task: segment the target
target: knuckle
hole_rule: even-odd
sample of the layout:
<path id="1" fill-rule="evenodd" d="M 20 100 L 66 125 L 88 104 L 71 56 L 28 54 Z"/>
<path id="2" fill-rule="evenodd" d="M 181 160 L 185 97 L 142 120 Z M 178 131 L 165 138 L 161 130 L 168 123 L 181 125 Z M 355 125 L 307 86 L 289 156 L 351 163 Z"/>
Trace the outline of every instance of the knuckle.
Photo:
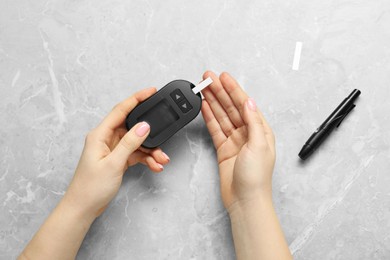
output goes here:
<path id="1" fill-rule="evenodd" d="M 121 139 L 120 144 L 126 148 L 128 150 L 133 150 L 134 146 L 134 140 L 132 140 L 132 138 L 128 135 L 126 135 Z"/>
<path id="2" fill-rule="evenodd" d="M 213 138 L 219 135 L 221 132 L 218 128 L 217 130 L 213 130 L 209 132 L 211 137 Z"/>
<path id="3" fill-rule="evenodd" d="M 226 110 L 227 114 L 232 115 L 233 115 L 237 112 L 237 108 L 235 107 L 233 103 L 228 103 L 230 104 L 226 105 Z"/>
<path id="4" fill-rule="evenodd" d="M 207 98 L 207 102 L 212 106 L 213 104 L 217 104 L 217 100 L 214 96 L 209 89 L 206 88 L 205 91 L 206 89 L 205 94 L 206 96 L 205 97 Z"/>
<path id="5" fill-rule="evenodd" d="M 240 111 L 241 115 L 243 113 L 244 109 L 244 108 L 246 101 L 241 101 L 243 102 L 238 102 L 237 107 L 238 111 Z"/>
<path id="6" fill-rule="evenodd" d="M 116 111 L 123 114 L 126 114 L 124 107 L 123 109 L 123 104 L 121 103 L 117 104 L 112 108 L 112 111 Z"/>
<path id="7" fill-rule="evenodd" d="M 230 120 L 227 115 L 226 115 L 221 118 L 221 122 L 220 123 L 223 130 L 224 128 L 224 132 L 229 136 L 234 132 L 234 127 L 230 121 Z"/>
<path id="8" fill-rule="evenodd" d="M 261 116 L 256 116 L 255 119 L 255 123 L 260 125 L 263 126 L 264 125 L 263 120 L 259 117 Z"/>
<path id="9" fill-rule="evenodd" d="M 127 150 L 129 150 L 131 148 L 131 144 L 127 137 L 125 136 L 121 139 L 120 144 Z"/>

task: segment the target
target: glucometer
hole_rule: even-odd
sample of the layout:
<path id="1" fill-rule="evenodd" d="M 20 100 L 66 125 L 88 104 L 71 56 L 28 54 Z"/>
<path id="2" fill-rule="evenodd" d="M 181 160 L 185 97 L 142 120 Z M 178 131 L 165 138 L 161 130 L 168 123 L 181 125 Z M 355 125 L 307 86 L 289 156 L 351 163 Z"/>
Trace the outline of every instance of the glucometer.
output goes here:
<path id="1" fill-rule="evenodd" d="M 128 130 L 132 128 L 136 123 L 144 121 L 150 125 L 150 133 L 146 140 L 143 142 L 142 146 L 146 148 L 153 148 L 157 147 L 166 141 L 178 131 L 193 120 L 199 113 L 201 109 L 202 99 L 200 93 L 201 90 L 211 84 L 212 82 L 211 78 L 207 78 L 196 86 L 190 82 L 183 80 L 175 80 L 167 84 L 156 93 L 134 108 L 127 117 L 125 123 Z"/>

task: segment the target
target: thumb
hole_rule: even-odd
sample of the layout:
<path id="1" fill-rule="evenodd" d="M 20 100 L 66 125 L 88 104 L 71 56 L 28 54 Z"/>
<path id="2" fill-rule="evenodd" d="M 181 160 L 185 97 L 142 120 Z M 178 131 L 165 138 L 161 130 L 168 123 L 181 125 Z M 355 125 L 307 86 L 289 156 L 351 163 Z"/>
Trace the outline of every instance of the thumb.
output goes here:
<path id="1" fill-rule="evenodd" d="M 252 151 L 256 151 L 263 147 L 268 145 L 265 135 L 263 121 L 258 110 L 256 106 L 255 100 L 251 98 L 248 98 L 244 106 L 244 114 L 243 118 L 248 130 L 248 148 Z"/>
<path id="2" fill-rule="evenodd" d="M 134 126 L 125 134 L 117 145 L 111 153 L 110 156 L 112 161 L 120 167 L 124 167 L 127 162 L 129 156 L 138 149 L 147 137 L 150 132 L 150 125 L 145 122 L 140 122 Z"/>

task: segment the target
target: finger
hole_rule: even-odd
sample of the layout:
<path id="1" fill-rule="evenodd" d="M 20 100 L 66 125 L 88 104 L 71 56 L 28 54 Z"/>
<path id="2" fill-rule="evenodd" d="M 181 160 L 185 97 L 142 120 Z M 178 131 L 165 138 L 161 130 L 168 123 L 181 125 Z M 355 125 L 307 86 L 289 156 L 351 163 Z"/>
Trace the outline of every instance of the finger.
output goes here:
<path id="1" fill-rule="evenodd" d="M 257 110 L 257 114 L 258 113 L 263 123 L 263 124 L 265 135 L 273 151 L 275 151 L 275 137 L 273 132 L 267 121 L 261 111 L 260 112 L 258 108 Z"/>
<path id="2" fill-rule="evenodd" d="M 248 98 L 247 94 L 244 91 L 241 87 L 236 81 L 236 80 L 227 73 L 223 72 L 220 76 L 219 78 L 224 88 L 232 100 L 235 106 L 242 116 L 243 108 L 243 106 L 246 101 Z"/>
<path id="3" fill-rule="evenodd" d="M 224 88 L 227 92 L 231 98 L 234 104 L 240 113 L 242 116 L 243 114 L 243 107 L 245 103 L 248 98 L 248 96 L 238 83 L 231 75 L 226 72 L 223 72 L 220 76 L 220 80 Z M 272 131 L 268 123 L 259 109 L 257 109 L 263 122 L 264 128 L 265 131 L 268 135 L 273 136 Z"/>
<path id="4" fill-rule="evenodd" d="M 262 121 L 265 134 L 267 139 L 274 148 L 275 142 L 275 138 L 272 130 L 268 122 L 265 118 L 262 112 L 257 108 L 256 110 L 260 117 Z"/>
<path id="5" fill-rule="evenodd" d="M 154 159 L 158 162 L 162 164 L 165 164 L 169 162 L 170 160 L 169 156 L 161 150 L 161 148 L 150 149 L 142 147 L 140 147 L 139 150 L 147 154 L 148 154 L 152 155 Z"/>
<path id="6" fill-rule="evenodd" d="M 157 162 L 161 164 L 167 164 L 170 160 L 169 156 L 162 151 L 161 148 L 155 148 L 157 149 L 153 149 L 150 153 L 155 160 Z"/>
<path id="7" fill-rule="evenodd" d="M 218 77 L 212 72 L 210 71 L 206 71 L 203 76 L 203 80 L 209 77 L 213 80 L 213 82 L 209 87 L 209 88 L 222 106 L 227 113 L 232 123 L 238 128 L 244 125 L 241 115 L 236 107 L 233 102 L 229 95 L 224 88 Z"/>
<path id="8" fill-rule="evenodd" d="M 138 150 L 136 151 L 130 155 L 127 161 L 127 163 L 128 167 L 132 166 L 138 163 L 141 163 L 146 165 L 146 157 L 151 156 L 141 151 Z"/>
<path id="9" fill-rule="evenodd" d="M 144 165 L 148 166 L 148 168 L 154 172 L 161 172 L 163 169 L 163 165 L 162 165 L 155 161 L 155 160 L 152 156 L 147 154 L 140 151 L 136 151 L 136 152 L 132 154 L 132 155 L 128 160 L 128 166 L 131 166 L 137 163 L 140 163 Z M 130 158 L 134 156 L 134 158 Z"/>
<path id="10" fill-rule="evenodd" d="M 147 137 L 150 132 L 150 126 L 146 122 L 138 123 L 126 133 L 109 155 L 106 158 L 111 161 L 112 164 L 118 166 L 118 168 L 124 167 L 128 160 L 131 154 L 137 150 Z"/>
<path id="11" fill-rule="evenodd" d="M 126 118 L 129 113 L 140 103 L 148 98 L 156 92 L 156 88 L 152 87 L 153 88 L 148 88 L 140 91 L 115 106 L 109 114 L 104 118 L 102 122 L 97 128 L 102 129 L 114 130 L 118 127 L 122 125 Z"/>
<path id="12" fill-rule="evenodd" d="M 205 99 L 209 105 L 214 116 L 219 125 L 223 132 L 226 136 L 230 136 L 233 132 L 235 128 L 229 117 L 222 106 L 216 98 L 210 89 L 207 88 L 202 91 L 203 96 L 204 95 Z"/>
<path id="13" fill-rule="evenodd" d="M 214 144 L 214 145 L 217 150 L 220 146 L 222 144 L 226 141 L 227 137 L 226 136 L 222 130 L 220 125 L 217 121 L 207 101 L 202 101 L 202 109 L 201 107 L 202 114 L 209 132 Z"/>
<path id="14" fill-rule="evenodd" d="M 263 122 L 261 118 L 259 113 L 257 113 L 256 103 L 253 99 L 249 98 L 244 104 L 243 109 L 242 107 L 244 116 L 243 117 L 248 129 L 248 148 L 252 151 L 257 151 L 262 148 L 269 146 L 265 134 Z"/>
<path id="15" fill-rule="evenodd" d="M 152 170 L 152 171 L 157 173 L 163 171 L 164 168 L 163 165 L 160 164 L 156 162 L 152 156 L 147 156 L 146 159 L 146 163 L 150 170 Z"/>

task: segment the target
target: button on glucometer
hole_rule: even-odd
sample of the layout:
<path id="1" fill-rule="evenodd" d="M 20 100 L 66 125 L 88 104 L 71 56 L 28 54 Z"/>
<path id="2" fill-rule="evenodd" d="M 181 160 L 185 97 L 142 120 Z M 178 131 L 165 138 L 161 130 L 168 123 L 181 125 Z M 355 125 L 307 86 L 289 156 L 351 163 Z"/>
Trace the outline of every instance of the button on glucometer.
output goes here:
<path id="1" fill-rule="evenodd" d="M 192 109 L 192 107 L 190 103 L 186 100 L 184 100 L 178 104 L 179 107 L 183 113 L 186 113 Z"/>
<path id="2" fill-rule="evenodd" d="M 184 95 L 183 94 L 179 89 L 175 89 L 170 95 L 172 99 L 177 103 L 175 104 L 179 104 L 179 102 L 180 102 L 184 99 Z"/>

